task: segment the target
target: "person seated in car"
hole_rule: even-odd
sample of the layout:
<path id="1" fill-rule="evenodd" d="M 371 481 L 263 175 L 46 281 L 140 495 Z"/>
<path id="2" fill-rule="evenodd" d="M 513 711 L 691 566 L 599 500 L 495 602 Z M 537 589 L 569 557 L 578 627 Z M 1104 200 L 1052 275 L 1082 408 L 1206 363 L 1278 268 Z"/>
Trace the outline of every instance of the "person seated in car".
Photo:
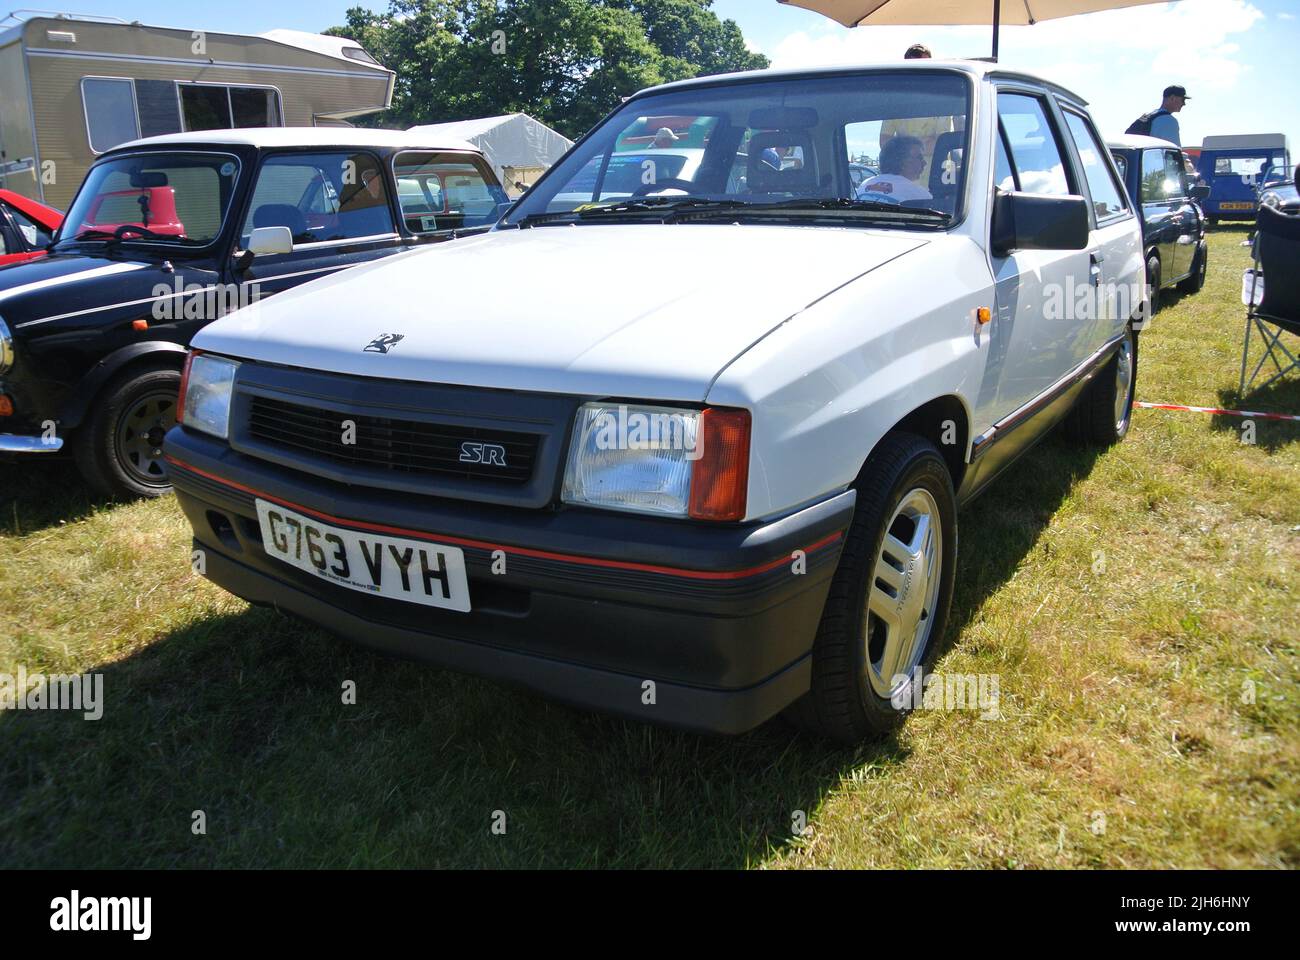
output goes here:
<path id="1" fill-rule="evenodd" d="M 879 199 L 883 196 L 900 203 L 913 200 L 933 200 L 931 193 L 916 182 L 926 164 L 923 145 L 919 137 L 899 136 L 890 140 L 882 147 L 880 157 L 880 174 L 864 182 L 859 188 L 856 195 L 857 199 Z"/>
<path id="2" fill-rule="evenodd" d="M 356 237 L 387 234 L 393 232 L 393 222 L 388 206 L 384 181 L 381 172 L 371 167 L 360 172 L 361 186 L 342 202 L 339 211 L 341 222 L 347 227 L 347 236 Z"/>

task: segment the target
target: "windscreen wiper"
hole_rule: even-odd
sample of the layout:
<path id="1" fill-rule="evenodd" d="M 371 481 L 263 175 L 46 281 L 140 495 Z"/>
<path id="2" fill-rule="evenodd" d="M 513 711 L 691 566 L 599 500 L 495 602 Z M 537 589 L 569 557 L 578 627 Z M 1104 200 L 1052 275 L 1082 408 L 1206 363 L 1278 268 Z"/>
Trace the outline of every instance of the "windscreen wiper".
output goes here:
<path id="1" fill-rule="evenodd" d="M 816 213 L 825 212 L 842 213 L 865 212 L 894 214 L 906 219 L 949 220 L 950 214 L 937 209 L 920 207 L 907 207 L 884 201 L 879 201 L 837 197 L 833 198 L 793 198 L 788 200 L 764 203 L 746 204 L 745 206 L 759 213 L 774 211 L 785 212 L 799 212 L 806 211 Z"/>
<path id="2" fill-rule="evenodd" d="M 632 215 L 652 215 L 664 221 L 682 218 L 705 218 L 718 213 L 731 215 L 739 213 L 763 216 L 778 213 L 821 215 L 826 214 L 884 213 L 893 215 L 892 219 L 946 222 L 951 216 L 944 211 L 920 207 L 904 207 L 890 202 L 844 198 L 793 198 L 779 201 L 759 202 L 734 199 L 713 199 L 697 197 L 661 196 L 624 200 L 577 210 L 532 214 L 520 220 L 518 226 L 522 227 L 565 220 L 594 219 Z"/>
<path id="3" fill-rule="evenodd" d="M 77 240 L 88 239 L 100 239 L 116 241 L 120 239 L 116 233 L 92 228 L 82 231 L 67 239 Z"/>
<path id="4" fill-rule="evenodd" d="M 546 212 L 531 214 L 521 219 L 517 225 L 521 227 L 560 221 L 567 219 L 592 219 L 608 216 L 656 214 L 666 219 L 678 211 L 696 212 L 733 209 L 751 205 L 744 201 L 726 199 L 722 200 L 685 196 L 655 196 L 640 198 L 631 198 L 568 211 Z"/>

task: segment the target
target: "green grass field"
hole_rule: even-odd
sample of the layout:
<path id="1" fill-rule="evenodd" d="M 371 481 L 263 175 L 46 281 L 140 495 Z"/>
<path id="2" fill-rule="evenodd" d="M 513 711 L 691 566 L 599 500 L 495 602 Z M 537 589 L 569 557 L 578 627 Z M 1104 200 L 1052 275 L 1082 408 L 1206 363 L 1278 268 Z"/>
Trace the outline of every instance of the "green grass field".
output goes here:
<path id="1" fill-rule="evenodd" d="M 1129 439 L 1101 456 L 1049 439 L 963 515 L 957 595 L 942 672 L 999 675 L 1002 720 L 988 722 L 972 711 L 917 711 L 895 738 L 851 751 L 824 746 L 776 721 L 741 739 L 707 738 L 584 713 L 493 683 L 381 657 L 233 598 L 189 573 L 189 530 L 173 500 L 122 505 L 89 502 L 68 465 L 0 466 L 0 672 L 104 673 L 104 718 L 52 712 L 0 712 L 0 865 L 202 867 L 604 866 L 625 867 L 1296 867 L 1300 859 L 1300 683 L 1300 424 L 1258 421 L 1254 444 L 1243 444 L 1238 419 L 1139 409 Z M 1139 398 L 1208 406 L 1233 405 L 1242 334 L 1243 230 L 1216 232 L 1207 289 L 1168 305 L 1141 338 Z M 1245 401 L 1249 408 L 1300 413 L 1300 375 Z M 357 683 L 357 706 L 341 703 L 346 680 Z M 207 835 L 191 832 L 193 811 L 205 812 Z M 505 811 L 505 834 L 492 833 L 494 811 Z M 797 810 L 810 828 L 796 835 Z"/>

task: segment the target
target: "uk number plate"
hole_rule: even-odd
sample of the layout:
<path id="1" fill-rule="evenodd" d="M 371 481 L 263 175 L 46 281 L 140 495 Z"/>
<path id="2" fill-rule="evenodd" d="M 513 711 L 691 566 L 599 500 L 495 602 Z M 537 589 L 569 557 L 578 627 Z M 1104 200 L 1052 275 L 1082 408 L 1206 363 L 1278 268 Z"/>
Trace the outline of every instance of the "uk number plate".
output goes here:
<path id="1" fill-rule="evenodd" d="M 256 505 L 264 548 L 268 555 L 339 586 L 392 599 L 464 612 L 471 609 L 463 551 L 454 547 L 417 540 L 367 533 L 333 526 L 272 503 L 257 498 Z"/>

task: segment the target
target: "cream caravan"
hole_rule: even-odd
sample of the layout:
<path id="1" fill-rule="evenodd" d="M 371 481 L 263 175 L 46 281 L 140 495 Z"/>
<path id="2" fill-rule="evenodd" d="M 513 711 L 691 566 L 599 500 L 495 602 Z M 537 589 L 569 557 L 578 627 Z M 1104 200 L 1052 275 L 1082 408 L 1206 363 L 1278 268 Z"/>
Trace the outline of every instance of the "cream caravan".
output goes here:
<path id="1" fill-rule="evenodd" d="M 67 206 L 95 156 L 120 144 L 141 137 L 199 130 L 256 127 L 346 125 L 349 118 L 385 109 L 391 102 L 394 75 L 352 40 L 291 30 L 274 30 L 258 36 L 150 26 L 100 18 L 60 15 L 19 20 L 0 35 L 0 186 L 62 208 Z"/>

